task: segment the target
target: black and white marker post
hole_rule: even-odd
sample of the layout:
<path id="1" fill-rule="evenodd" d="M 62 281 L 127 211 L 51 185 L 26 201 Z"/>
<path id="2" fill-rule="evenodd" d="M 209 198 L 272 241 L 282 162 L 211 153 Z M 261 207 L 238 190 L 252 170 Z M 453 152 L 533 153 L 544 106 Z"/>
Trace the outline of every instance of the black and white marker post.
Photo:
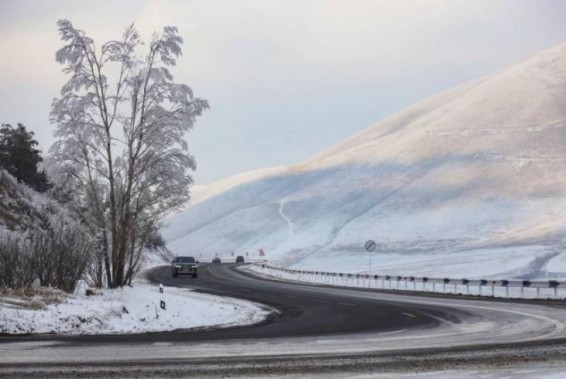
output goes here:
<path id="1" fill-rule="evenodd" d="M 372 240 L 368 240 L 365 244 L 365 248 L 367 252 L 368 250 L 368 258 L 369 262 L 368 264 L 369 268 L 368 271 L 368 275 L 371 275 L 371 253 L 376 250 L 377 244 L 376 246 L 376 242 Z"/>
<path id="2" fill-rule="evenodd" d="M 163 296 L 164 290 L 163 286 L 160 282 L 159 289 L 159 291 L 161 295 L 160 298 L 160 307 L 162 310 L 166 310 L 166 305 L 164 299 L 163 301 Z"/>

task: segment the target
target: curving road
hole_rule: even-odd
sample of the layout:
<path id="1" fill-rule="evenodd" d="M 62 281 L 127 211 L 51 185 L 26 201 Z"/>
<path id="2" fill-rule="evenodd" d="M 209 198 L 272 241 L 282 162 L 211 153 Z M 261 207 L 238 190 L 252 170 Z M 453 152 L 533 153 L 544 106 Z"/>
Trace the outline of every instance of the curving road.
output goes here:
<path id="1" fill-rule="evenodd" d="M 516 361 L 527 359 L 563 359 L 566 355 L 566 313 L 563 304 L 539 304 L 415 296 L 284 282 L 262 278 L 235 266 L 236 265 L 202 265 L 198 280 L 188 277 L 171 278 L 168 267 L 157 268 L 148 274 L 151 279 L 168 285 L 191 288 L 218 295 L 236 297 L 260 303 L 275 310 L 272 317 L 260 325 L 208 331 L 184 331 L 135 335 L 84 336 L 45 336 L 0 338 L 0 376 L 4 373 L 11 375 L 44 374 L 51 370 L 62 376 L 68 373 L 107 376 L 185 374 L 220 374 L 283 373 L 360 370 L 393 369 L 412 367 L 425 369 L 435 361 L 435 370 L 450 361 L 455 368 L 462 363 Z"/>
<path id="2" fill-rule="evenodd" d="M 212 331 L 189 336 L 194 339 L 272 338 L 298 336 L 320 336 L 367 332 L 390 332 L 408 329 L 429 328 L 438 325 L 438 318 L 451 317 L 451 312 L 445 311 L 440 307 L 417 306 L 392 300 L 375 302 L 375 299 L 353 296 L 347 292 L 342 293 L 308 285 L 281 282 L 258 277 L 238 269 L 236 265 L 217 264 L 202 266 L 198 279 L 187 277 L 171 278 L 170 267 L 162 267 L 150 272 L 148 276 L 151 280 L 170 286 L 185 287 L 216 295 L 233 297 L 248 300 L 268 306 L 275 310 L 273 316 L 265 324 L 234 329 Z"/>

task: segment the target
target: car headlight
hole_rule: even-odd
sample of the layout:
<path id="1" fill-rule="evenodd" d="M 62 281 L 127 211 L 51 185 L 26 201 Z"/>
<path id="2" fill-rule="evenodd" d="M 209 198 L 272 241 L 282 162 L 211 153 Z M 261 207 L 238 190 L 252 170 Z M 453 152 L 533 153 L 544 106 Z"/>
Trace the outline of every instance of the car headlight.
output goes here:
<path id="1" fill-rule="evenodd" d="M 176 268 L 180 269 L 182 267 L 178 265 L 175 265 L 175 269 Z"/>

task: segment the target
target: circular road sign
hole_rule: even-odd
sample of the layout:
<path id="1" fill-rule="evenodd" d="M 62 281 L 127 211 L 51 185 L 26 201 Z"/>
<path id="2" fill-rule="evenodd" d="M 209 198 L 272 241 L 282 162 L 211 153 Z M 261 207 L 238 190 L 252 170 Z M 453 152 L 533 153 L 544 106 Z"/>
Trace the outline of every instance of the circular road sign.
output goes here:
<path id="1" fill-rule="evenodd" d="M 366 251 L 371 252 L 376 250 L 377 246 L 376 242 L 372 240 L 368 240 L 365 244 L 364 246 L 366 250 Z"/>

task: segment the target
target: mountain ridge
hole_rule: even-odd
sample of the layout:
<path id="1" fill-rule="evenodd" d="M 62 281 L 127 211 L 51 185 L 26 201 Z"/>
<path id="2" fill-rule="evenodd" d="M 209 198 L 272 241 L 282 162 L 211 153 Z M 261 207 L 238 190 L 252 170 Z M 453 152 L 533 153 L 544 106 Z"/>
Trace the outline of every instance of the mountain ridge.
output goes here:
<path id="1" fill-rule="evenodd" d="M 339 255 L 349 257 L 348 270 L 356 272 L 364 271 L 367 257 L 362 248 L 365 239 L 375 239 L 378 243 L 377 262 L 393 273 L 411 269 L 425 271 L 439 254 L 452 261 L 455 272 L 463 271 L 462 261 L 474 262 L 478 256 L 486 258 L 475 264 L 496 273 L 512 271 L 532 276 L 534 261 L 540 266 L 541 256 L 552 256 L 545 268 L 536 270 L 538 275 L 543 272 L 566 273 L 566 257 L 554 253 L 561 247 L 566 234 L 562 221 L 566 215 L 566 174 L 562 168 L 566 161 L 561 147 L 566 145 L 566 43 L 562 43 L 509 68 L 432 96 L 383 119 L 371 127 L 295 166 L 271 169 L 230 186 L 230 179 L 224 181 L 224 187 L 172 217 L 164 234 L 172 251 L 178 252 L 189 247 L 203 255 L 222 254 L 235 250 L 255 252 L 263 247 L 273 261 L 298 267 L 323 267 Z M 519 254 L 508 251 L 508 246 L 518 247 Z"/>

